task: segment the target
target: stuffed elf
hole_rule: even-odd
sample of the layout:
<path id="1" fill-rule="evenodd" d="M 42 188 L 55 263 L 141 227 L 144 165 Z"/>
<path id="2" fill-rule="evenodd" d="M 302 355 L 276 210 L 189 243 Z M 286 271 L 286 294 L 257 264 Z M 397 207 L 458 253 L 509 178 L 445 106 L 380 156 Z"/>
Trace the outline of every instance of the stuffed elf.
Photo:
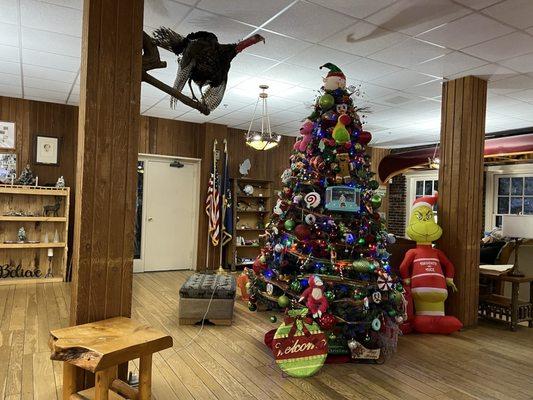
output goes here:
<path id="1" fill-rule="evenodd" d="M 448 286 L 454 291 L 458 290 L 453 282 L 454 272 L 454 266 L 442 251 L 432 247 L 432 242 L 438 240 L 442 234 L 442 229 L 434 220 L 433 207 L 437 200 L 437 193 L 433 196 L 426 196 L 418 198 L 414 201 L 407 229 L 407 235 L 413 240 L 417 242 L 417 247 L 407 252 L 400 266 L 400 273 L 406 288 L 408 304 L 408 320 L 402 327 L 402 332 L 407 333 L 413 330 L 422 333 L 434 333 L 449 334 L 462 328 L 462 323 L 456 318 L 452 316 L 445 316 L 445 301 L 448 296 Z"/>
<path id="2" fill-rule="evenodd" d="M 331 63 L 326 63 L 319 68 L 327 68 L 330 70 L 325 78 L 323 78 L 324 85 L 324 89 L 329 91 L 333 91 L 339 89 L 346 89 L 346 77 L 342 71 L 335 65 Z"/>

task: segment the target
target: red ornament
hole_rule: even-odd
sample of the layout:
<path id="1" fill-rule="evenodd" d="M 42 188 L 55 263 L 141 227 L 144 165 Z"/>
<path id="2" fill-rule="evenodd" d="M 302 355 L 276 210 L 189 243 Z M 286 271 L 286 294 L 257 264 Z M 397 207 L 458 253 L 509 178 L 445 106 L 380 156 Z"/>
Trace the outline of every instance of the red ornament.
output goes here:
<path id="1" fill-rule="evenodd" d="M 344 147 L 347 151 L 348 150 L 351 148 L 352 144 L 350 141 L 348 143 L 347 141 L 344 145 Z"/>
<path id="2" fill-rule="evenodd" d="M 372 137 L 371 133 L 367 131 L 361 131 L 358 138 L 358 142 L 363 145 L 366 145 L 371 141 Z"/>
<path id="3" fill-rule="evenodd" d="M 332 330 L 335 326 L 337 322 L 337 320 L 335 316 L 331 314 L 327 313 L 329 314 L 324 314 L 320 317 L 318 321 L 319 325 L 322 329 L 327 331 Z"/>
<path id="4" fill-rule="evenodd" d="M 311 231 L 308 225 L 304 224 L 299 224 L 295 227 L 294 232 L 295 236 L 300 240 L 304 241 L 309 239 L 311 235 Z"/>
<path id="5" fill-rule="evenodd" d="M 346 114 L 342 114 L 339 118 L 339 120 L 342 124 L 346 126 L 346 125 L 350 124 L 351 120 L 351 118 Z"/>

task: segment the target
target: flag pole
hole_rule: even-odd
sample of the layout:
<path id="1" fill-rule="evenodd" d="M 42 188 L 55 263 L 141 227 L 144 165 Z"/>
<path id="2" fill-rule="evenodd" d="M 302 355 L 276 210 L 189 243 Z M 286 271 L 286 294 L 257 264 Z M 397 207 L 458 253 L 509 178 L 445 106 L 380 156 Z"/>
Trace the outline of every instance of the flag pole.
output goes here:
<path id="1" fill-rule="evenodd" d="M 220 245 L 219 252 L 219 266 L 217 274 L 225 274 L 225 271 L 223 267 L 223 263 L 222 259 L 223 255 L 224 230 L 225 222 L 225 217 L 227 205 L 226 202 L 226 192 L 227 188 L 225 188 L 226 176 L 228 171 L 227 164 L 228 160 L 227 147 L 227 141 L 224 137 L 223 144 L 224 142 L 224 163 L 221 170 L 223 175 L 225 176 L 221 176 L 220 182 L 221 206 L 220 230 L 220 234 L 219 245 Z"/>
<path id="2" fill-rule="evenodd" d="M 206 260 L 205 271 L 209 270 L 209 266 L 210 250 L 211 246 L 210 245 L 210 235 L 209 222 L 208 220 L 207 229 L 207 241 L 206 256 Z M 213 146 L 213 163 L 212 168 L 210 173 L 213 175 L 213 180 L 216 173 L 215 174 L 216 169 L 216 155 L 217 139 L 214 139 Z M 211 180 L 211 175 L 210 178 Z"/>

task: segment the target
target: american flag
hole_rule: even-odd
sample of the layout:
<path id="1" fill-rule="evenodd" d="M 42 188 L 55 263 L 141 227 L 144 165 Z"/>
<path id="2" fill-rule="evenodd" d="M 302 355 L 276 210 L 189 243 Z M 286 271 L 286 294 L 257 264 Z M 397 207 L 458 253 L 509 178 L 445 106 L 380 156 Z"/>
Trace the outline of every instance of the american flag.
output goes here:
<path id="1" fill-rule="evenodd" d="M 208 230 L 211 240 L 213 246 L 217 246 L 219 242 L 219 237 L 220 229 L 219 231 L 220 207 L 219 209 L 220 201 L 220 195 L 218 189 L 218 185 L 216 171 L 213 165 L 213 168 L 208 185 L 208 193 L 206 201 L 206 206 L 205 210 L 208 217 Z"/>

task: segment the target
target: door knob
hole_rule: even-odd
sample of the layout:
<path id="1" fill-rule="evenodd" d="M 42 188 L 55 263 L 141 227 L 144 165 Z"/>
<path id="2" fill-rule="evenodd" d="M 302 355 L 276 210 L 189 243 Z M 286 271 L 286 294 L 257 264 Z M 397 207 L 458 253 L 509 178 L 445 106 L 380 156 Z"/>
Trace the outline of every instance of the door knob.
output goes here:
<path id="1" fill-rule="evenodd" d="M 153 217 L 149 217 L 148 220 L 148 221 L 152 221 L 153 219 Z"/>

